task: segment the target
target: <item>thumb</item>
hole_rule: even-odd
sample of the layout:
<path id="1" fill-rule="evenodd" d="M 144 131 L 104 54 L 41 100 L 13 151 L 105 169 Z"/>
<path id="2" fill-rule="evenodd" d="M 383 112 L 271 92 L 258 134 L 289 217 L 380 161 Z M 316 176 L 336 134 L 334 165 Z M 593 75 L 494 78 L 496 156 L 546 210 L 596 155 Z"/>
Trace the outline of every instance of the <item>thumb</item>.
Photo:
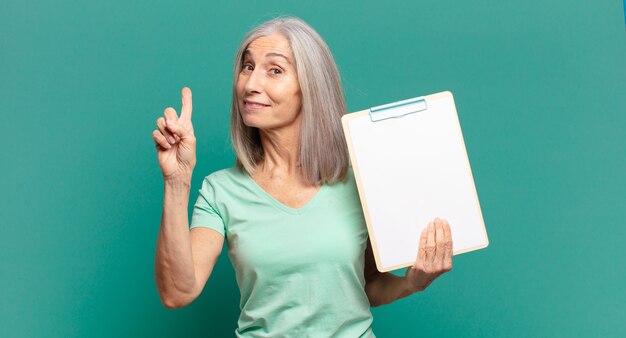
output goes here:
<path id="1" fill-rule="evenodd" d="M 409 268 L 410 269 L 415 272 L 419 270 L 422 271 L 424 270 L 424 262 L 422 258 L 420 257 L 419 256 L 416 260 Z"/>

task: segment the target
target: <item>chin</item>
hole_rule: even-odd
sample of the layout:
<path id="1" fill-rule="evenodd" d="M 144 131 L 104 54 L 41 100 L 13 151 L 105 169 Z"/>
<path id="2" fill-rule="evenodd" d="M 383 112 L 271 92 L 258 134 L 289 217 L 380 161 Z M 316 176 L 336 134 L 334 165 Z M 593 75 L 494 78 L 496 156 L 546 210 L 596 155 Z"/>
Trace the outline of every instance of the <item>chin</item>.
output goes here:
<path id="1" fill-rule="evenodd" d="M 271 112 L 250 112 L 240 109 L 240 115 L 242 118 L 243 123 L 247 126 L 265 130 L 280 129 L 292 125 L 296 119 L 287 121 L 275 118 Z"/>
<path id="2" fill-rule="evenodd" d="M 263 123 L 255 116 L 250 116 L 251 114 L 244 112 L 241 115 L 244 124 L 249 127 L 261 128 L 263 127 Z"/>
<path id="3" fill-rule="evenodd" d="M 246 126 L 256 128 L 262 130 L 268 130 L 279 129 L 285 126 L 284 124 L 276 123 L 269 123 L 265 121 L 260 121 L 260 119 L 250 118 L 243 117 L 243 122 Z"/>

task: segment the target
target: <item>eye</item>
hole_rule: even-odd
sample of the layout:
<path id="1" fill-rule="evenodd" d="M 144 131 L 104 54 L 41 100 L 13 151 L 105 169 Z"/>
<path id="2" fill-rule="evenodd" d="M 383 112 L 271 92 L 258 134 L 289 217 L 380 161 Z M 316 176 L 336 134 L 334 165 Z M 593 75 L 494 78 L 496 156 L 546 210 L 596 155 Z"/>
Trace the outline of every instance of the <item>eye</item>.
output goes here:
<path id="1" fill-rule="evenodd" d="M 246 63 L 242 65 L 242 71 L 245 72 L 249 71 L 253 71 L 254 69 L 253 65 L 249 63 Z"/>
<path id="2" fill-rule="evenodd" d="M 275 67 L 270 69 L 271 74 L 275 75 L 282 74 L 282 70 L 279 68 Z"/>

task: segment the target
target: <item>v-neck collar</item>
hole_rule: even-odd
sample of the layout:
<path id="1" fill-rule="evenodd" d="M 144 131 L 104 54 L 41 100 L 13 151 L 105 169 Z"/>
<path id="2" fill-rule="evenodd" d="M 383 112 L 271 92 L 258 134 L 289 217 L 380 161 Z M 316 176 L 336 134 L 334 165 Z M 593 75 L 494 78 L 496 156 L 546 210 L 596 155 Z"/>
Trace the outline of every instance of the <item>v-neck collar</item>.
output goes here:
<path id="1" fill-rule="evenodd" d="M 286 205 L 279 201 L 270 194 L 257 183 L 249 174 L 242 170 L 242 173 L 246 178 L 250 184 L 251 187 L 261 196 L 277 208 L 285 212 L 292 214 L 301 214 L 305 212 L 309 209 L 313 207 L 325 192 L 327 188 L 327 184 L 322 184 L 314 196 L 303 206 L 299 208 L 293 208 Z"/>

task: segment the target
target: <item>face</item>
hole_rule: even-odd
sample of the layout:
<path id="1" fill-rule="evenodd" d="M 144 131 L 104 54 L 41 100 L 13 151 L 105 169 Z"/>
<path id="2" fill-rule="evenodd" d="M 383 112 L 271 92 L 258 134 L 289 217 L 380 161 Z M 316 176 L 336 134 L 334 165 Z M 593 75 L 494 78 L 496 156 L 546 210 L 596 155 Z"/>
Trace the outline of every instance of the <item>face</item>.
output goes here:
<path id="1" fill-rule="evenodd" d="M 288 40 L 283 35 L 272 35 L 257 38 L 250 43 L 243 56 L 242 69 L 237 78 L 236 90 L 239 109 L 244 122 L 248 126 L 266 130 L 274 130 L 289 127 L 299 126 L 299 122 L 301 106 L 301 94 L 295 67 L 295 63 Z"/>

